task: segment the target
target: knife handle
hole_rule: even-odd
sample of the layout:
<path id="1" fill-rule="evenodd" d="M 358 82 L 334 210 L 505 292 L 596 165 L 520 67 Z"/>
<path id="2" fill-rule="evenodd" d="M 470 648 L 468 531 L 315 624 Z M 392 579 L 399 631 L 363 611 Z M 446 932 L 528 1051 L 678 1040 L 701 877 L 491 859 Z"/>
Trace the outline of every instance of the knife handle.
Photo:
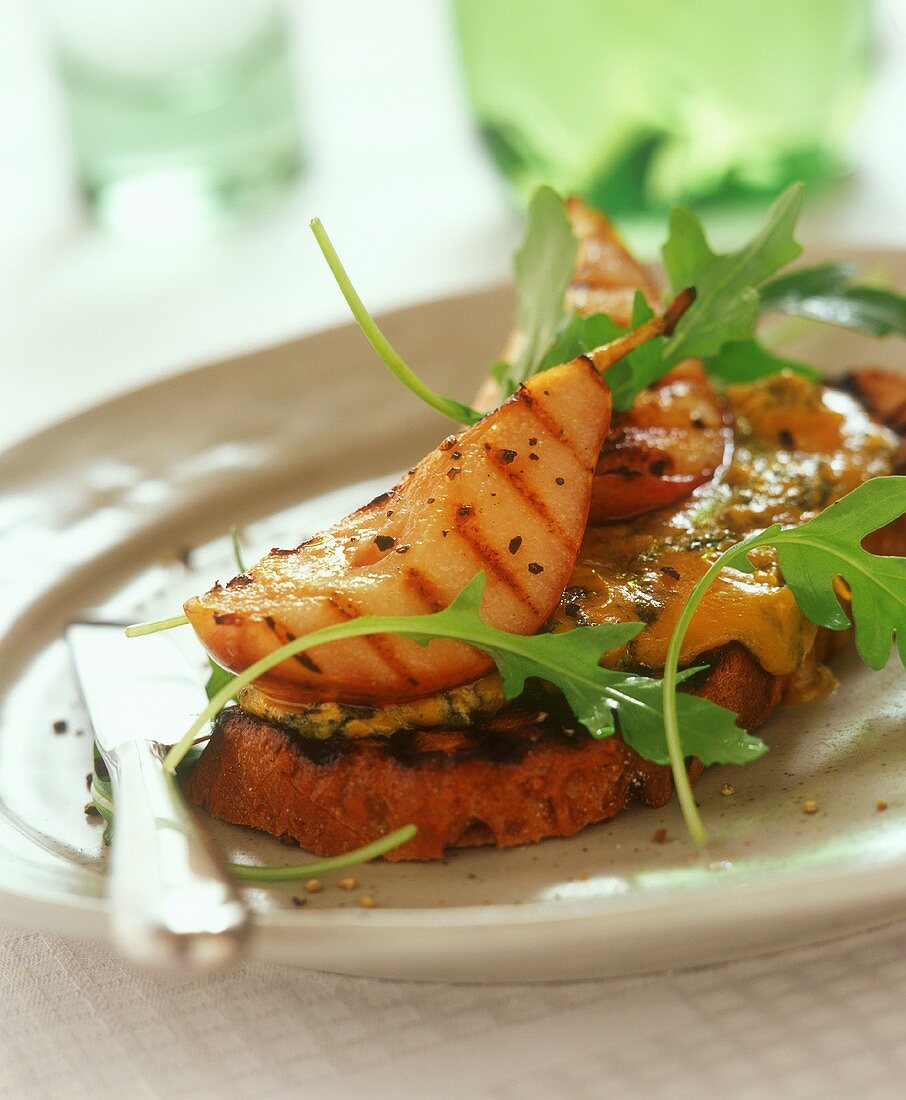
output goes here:
<path id="1" fill-rule="evenodd" d="M 163 747 L 145 740 L 129 740 L 104 755 L 110 772 L 115 808 L 110 895 L 112 939 L 123 954 L 138 964 L 157 969 L 205 970 L 224 965 L 237 957 L 248 926 L 248 913 L 217 858 L 197 826 L 173 776 L 163 769 Z"/>

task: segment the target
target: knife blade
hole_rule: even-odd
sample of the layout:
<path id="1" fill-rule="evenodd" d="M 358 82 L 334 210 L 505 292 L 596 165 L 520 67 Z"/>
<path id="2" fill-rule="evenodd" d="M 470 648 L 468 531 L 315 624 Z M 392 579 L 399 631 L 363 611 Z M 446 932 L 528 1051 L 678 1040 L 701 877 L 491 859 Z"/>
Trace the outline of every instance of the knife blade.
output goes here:
<path id="1" fill-rule="evenodd" d="M 172 775 L 162 767 L 165 746 L 173 743 L 206 703 L 201 684 L 177 644 L 164 633 L 126 640 L 121 624 L 82 622 L 69 625 L 66 635 L 96 741 L 109 772 L 115 805 L 109 893 L 111 938 L 122 953 L 136 963 L 156 969 L 205 970 L 236 959 L 248 927 L 248 914 L 209 840 L 199 828 Z"/>

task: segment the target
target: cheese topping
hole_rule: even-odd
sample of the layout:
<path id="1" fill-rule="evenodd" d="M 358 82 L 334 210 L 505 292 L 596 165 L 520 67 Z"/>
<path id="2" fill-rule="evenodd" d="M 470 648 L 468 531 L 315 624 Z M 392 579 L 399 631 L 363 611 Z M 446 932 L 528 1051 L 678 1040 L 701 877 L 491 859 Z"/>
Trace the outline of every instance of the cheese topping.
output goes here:
<path id="1" fill-rule="evenodd" d="M 635 640 L 606 656 L 604 663 L 612 667 L 662 669 L 668 644 L 679 613 L 714 556 L 752 532 L 776 523 L 793 526 L 811 517 L 868 478 L 891 472 L 898 444 L 891 433 L 870 421 L 856 400 L 791 374 L 781 374 L 757 383 L 730 388 L 727 396 L 735 423 L 735 451 L 727 470 L 675 508 L 660 510 L 626 522 L 588 528 L 572 578 L 554 618 L 553 629 L 605 622 L 640 620 L 647 624 Z M 769 674 L 788 675 L 801 665 L 813 642 L 816 628 L 806 621 L 781 579 L 772 550 L 758 551 L 753 575 L 726 569 L 705 596 L 687 632 L 680 662 L 691 665 L 698 656 L 732 642 L 742 643 Z"/>

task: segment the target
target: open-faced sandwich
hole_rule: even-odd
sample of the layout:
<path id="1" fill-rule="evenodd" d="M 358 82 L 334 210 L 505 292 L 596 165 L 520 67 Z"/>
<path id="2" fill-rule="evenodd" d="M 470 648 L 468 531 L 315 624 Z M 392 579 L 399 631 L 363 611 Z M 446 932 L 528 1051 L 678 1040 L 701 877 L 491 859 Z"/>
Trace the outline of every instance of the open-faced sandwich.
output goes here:
<path id="1" fill-rule="evenodd" d="M 763 231 L 737 253 L 715 254 L 691 214 L 675 211 L 664 255 L 669 291 L 631 256 L 604 216 L 542 188 L 531 204 L 528 234 L 516 261 L 519 304 L 514 334 L 473 408 L 431 393 L 393 352 L 362 307 L 320 227 L 318 239 L 367 336 L 402 380 L 463 426 L 418 463 L 394 489 L 296 547 L 273 549 L 257 564 L 185 604 L 185 614 L 212 660 L 239 679 L 221 678 L 211 710 L 233 694 L 187 784 L 191 799 L 217 817 L 293 839 L 320 856 L 342 853 L 411 823 L 418 832 L 386 859 L 435 859 L 456 846 L 513 845 L 564 836 L 611 817 L 633 799 L 662 806 L 677 786 L 694 832 L 698 818 L 687 786 L 707 763 L 746 763 L 767 747 L 748 732 L 763 724 L 778 705 L 805 703 L 836 689 L 826 660 L 851 634 L 869 665 L 883 665 L 894 637 L 906 653 L 906 562 L 893 556 L 906 551 L 906 479 L 896 478 L 906 420 L 906 377 L 880 368 L 857 370 L 842 384 L 824 385 L 812 368 L 776 355 L 755 334 L 761 314 L 781 311 L 886 333 L 906 330 L 903 299 L 882 289 L 853 286 L 850 267 L 828 264 L 775 275 L 800 252 L 791 235 L 802 194 L 794 187 L 777 202 Z"/>

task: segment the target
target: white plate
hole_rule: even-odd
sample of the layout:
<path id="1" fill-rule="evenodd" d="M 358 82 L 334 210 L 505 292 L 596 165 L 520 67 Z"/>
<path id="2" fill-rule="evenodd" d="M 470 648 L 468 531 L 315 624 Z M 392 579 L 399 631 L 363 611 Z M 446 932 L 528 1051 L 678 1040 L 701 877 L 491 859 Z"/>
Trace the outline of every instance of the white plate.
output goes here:
<path id="1" fill-rule="evenodd" d="M 99 829 L 83 816 L 91 744 L 60 636 L 66 621 L 89 607 L 130 619 L 174 612 L 182 598 L 232 573 L 225 529 L 241 523 L 250 557 L 282 542 L 291 544 L 383 486 L 392 472 L 418 459 L 446 428 L 388 377 L 354 329 L 342 328 L 272 350 L 194 371 L 117 399 L 39 435 L 0 457 L 0 558 L 4 566 L 0 644 L 0 918 L 37 929 L 104 938 L 105 859 Z M 713 768 L 696 787 L 714 841 L 703 856 L 691 848 L 674 805 L 659 811 L 638 807 L 574 837 L 509 851 L 474 850 L 431 865 L 369 865 L 358 870 L 359 892 L 373 893 L 379 908 L 365 911 L 333 883 L 299 909 L 291 900 L 299 886 L 248 891 L 257 918 L 252 950 L 260 958 L 349 973 L 423 979 L 486 980 L 590 977 L 704 963 L 824 938 L 906 915 L 906 682 L 898 664 L 873 674 L 845 655 L 837 668 L 845 686 L 835 697 L 808 708 L 781 712 L 764 731 L 772 753 L 744 769 Z M 504 337 L 511 306 L 508 292 L 495 290 L 418 307 L 387 317 L 387 333 L 440 388 L 467 396 Z M 809 351 L 836 368 L 872 355 L 890 362 L 899 348 L 874 346 L 829 330 Z M 283 863 L 296 858 L 290 849 L 248 830 L 210 823 L 229 852 Z M 906 256 L 875 253 L 867 261 L 906 282 Z M 805 798 L 821 804 L 817 815 L 802 813 Z M 59 717 L 70 722 L 65 735 L 51 730 Z M 661 826 L 668 830 L 667 844 L 651 840 Z M 368 487 L 341 488 L 380 474 Z M 178 559 L 194 546 L 190 569 Z"/>

